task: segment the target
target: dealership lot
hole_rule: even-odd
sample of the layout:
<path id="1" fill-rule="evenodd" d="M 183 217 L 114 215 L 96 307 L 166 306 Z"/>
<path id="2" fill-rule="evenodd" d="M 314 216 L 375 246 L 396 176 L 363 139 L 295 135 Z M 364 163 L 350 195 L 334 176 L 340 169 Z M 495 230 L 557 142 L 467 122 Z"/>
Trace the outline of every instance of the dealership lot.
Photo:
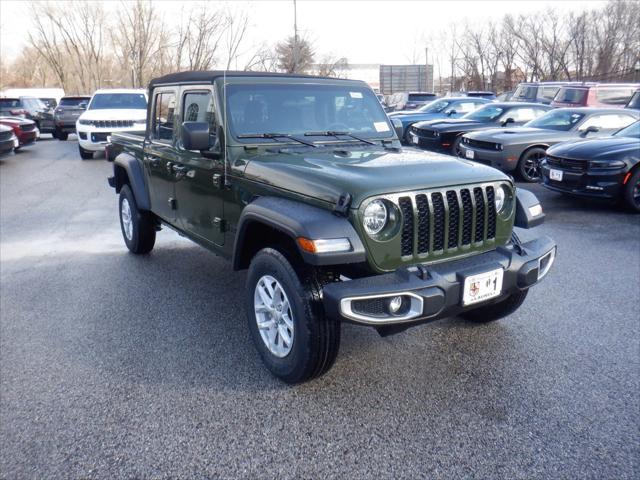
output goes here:
<path id="1" fill-rule="evenodd" d="M 105 181 L 112 167 L 103 158 L 81 161 L 76 142 L 45 139 L 17 154 L 0 159 L 1 268 L 0 391 L 0 478 L 226 477 L 236 476 L 278 478 L 335 476 L 517 478 L 637 478 L 640 473 L 640 439 L 638 287 L 640 279 L 640 218 L 610 206 L 563 197 L 532 185 L 549 217 L 540 229 L 559 243 L 555 269 L 512 317 L 487 325 L 472 325 L 456 318 L 416 327 L 396 336 L 381 338 L 372 330 L 347 325 L 343 328 L 341 352 L 334 368 L 324 377 L 298 387 L 288 387 L 267 374 L 249 338 L 243 307 L 245 273 L 233 272 L 229 263 L 164 229 L 151 256 L 141 258 L 128 254 L 121 239 L 116 196 Z"/>

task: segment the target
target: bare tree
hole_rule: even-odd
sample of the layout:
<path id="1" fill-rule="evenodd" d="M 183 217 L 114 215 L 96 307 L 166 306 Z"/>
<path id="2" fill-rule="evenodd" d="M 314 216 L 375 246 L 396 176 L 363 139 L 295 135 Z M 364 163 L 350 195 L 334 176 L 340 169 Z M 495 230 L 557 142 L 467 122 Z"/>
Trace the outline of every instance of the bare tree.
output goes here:
<path id="1" fill-rule="evenodd" d="M 349 67 L 348 61 L 345 57 L 337 58 L 330 55 L 325 55 L 317 66 L 317 74 L 321 76 L 340 78 L 346 78 Z"/>
<path id="2" fill-rule="evenodd" d="M 255 49 L 255 53 L 247 60 L 243 69 L 247 71 L 254 71 L 277 72 L 278 70 L 279 59 L 275 47 L 264 44 Z"/>
<path id="3" fill-rule="evenodd" d="M 291 36 L 276 45 L 276 52 L 278 59 L 280 69 L 285 72 L 290 73 L 301 73 L 307 71 L 311 68 L 314 58 L 315 53 L 311 44 L 307 39 Z"/>

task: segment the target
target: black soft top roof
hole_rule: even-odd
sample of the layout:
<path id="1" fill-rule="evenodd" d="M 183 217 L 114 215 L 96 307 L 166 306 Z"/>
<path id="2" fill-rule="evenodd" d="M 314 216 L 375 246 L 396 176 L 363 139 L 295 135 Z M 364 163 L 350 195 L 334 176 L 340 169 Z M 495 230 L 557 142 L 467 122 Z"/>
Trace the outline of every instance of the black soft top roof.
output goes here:
<path id="1" fill-rule="evenodd" d="M 211 83 L 217 78 L 224 77 L 225 71 L 219 71 L 186 71 L 173 73 L 160 77 L 151 80 L 149 87 L 150 89 L 157 85 L 170 84 L 195 83 Z M 332 77 L 324 77 L 311 75 L 264 72 L 240 71 L 226 71 L 226 77 L 267 77 L 298 78 L 323 79 L 339 81 L 348 81 L 350 80 L 340 79 Z"/>

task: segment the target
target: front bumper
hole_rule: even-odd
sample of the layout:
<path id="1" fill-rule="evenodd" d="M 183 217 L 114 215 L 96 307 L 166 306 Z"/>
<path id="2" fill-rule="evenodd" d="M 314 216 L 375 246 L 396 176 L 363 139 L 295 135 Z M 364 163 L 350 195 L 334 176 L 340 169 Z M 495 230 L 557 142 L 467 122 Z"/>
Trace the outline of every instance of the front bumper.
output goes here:
<path id="1" fill-rule="evenodd" d="M 434 137 L 425 137 L 417 135 L 413 132 L 409 130 L 406 135 L 407 139 L 409 145 L 432 151 L 441 152 L 445 152 L 449 150 L 449 148 L 442 146 L 442 136 Z"/>
<path id="2" fill-rule="evenodd" d="M 139 132 L 141 128 L 139 124 L 132 127 L 122 128 L 97 128 L 90 126 L 76 124 L 78 143 L 83 149 L 91 151 L 103 151 L 108 142 L 107 138 L 113 133 L 120 132 Z"/>
<path id="3" fill-rule="evenodd" d="M 26 131 L 24 131 L 18 135 L 19 142 L 19 146 L 22 146 L 30 144 L 34 142 L 35 142 L 38 137 L 38 133 L 35 129 L 31 131 L 24 132 Z"/>
<path id="4" fill-rule="evenodd" d="M 462 157 L 476 162 L 491 166 L 505 172 L 511 172 L 517 167 L 519 156 L 514 152 L 510 152 L 508 146 L 506 150 L 496 151 L 471 147 L 461 142 L 460 147 Z"/>
<path id="5" fill-rule="evenodd" d="M 56 120 L 56 131 L 59 132 L 71 134 L 75 134 L 76 132 L 76 122 L 73 120 L 66 121 L 62 120 L 58 120 L 57 122 Z"/>
<path id="6" fill-rule="evenodd" d="M 597 169 L 582 171 L 573 171 L 551 166 L 543 162 L 541 165 L 542 180 L 543 186 L 550 190 L 580 196 L 607 199 L 612 199 L 616 198 L 621 194 L 623 185 L 624 178 L 627 172 L 627 167 L 615 170 Z M 562 181 L 550 180 L 550 169 L 562 170 Z"/>
<path id="7" fill-rule="evenodd" d="M 323 300 L 325 311 L 329 317 L 348 322 L 373 326 L 408 325 L 437 320 L 503 300 L 515 292 L 528 289 L 543 279 L 555 259 L 556 243 L 548 237 L 542 237 L 517 246 L 510 244 L 495 250 L 464 259 L 426 266 L 416 266 L 399 269 L 392 273 L 328 284 L 323 288 Z M 503 268 L 503 281 L 501 295 L 485 302 L 462 307 L 463 286 L 465 277 L 493 270 Z M 405 296 L 410 299 L 410 308 L 398 318 L 389 313 L 373 314 L 354 311 L 353 302 L 367 300 L 376 303 L 395 296 Z"/>

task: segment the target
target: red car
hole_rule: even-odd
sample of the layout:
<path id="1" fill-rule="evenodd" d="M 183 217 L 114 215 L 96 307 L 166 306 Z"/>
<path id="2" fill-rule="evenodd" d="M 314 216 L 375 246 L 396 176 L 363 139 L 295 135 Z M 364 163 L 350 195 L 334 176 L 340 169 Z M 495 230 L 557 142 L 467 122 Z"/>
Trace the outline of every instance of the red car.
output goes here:
<path id="1" fill-rule="evenodd" d="M 39 136 L 39 131 L 34 121 L 22 118 L 14 117 L 0 117 L 0 124 L 7 126 L 12 128 L 15 135 L 19 141 L 19 145 L 16 149 L 34 142 Z"/>
<path id="2" fill-rule="evenodd" d="M 572 84 L 561 87 L 551 103 L 551 107 L 598 107 L 607 108 L 616 107 L 623 108 L 630 100 L 636 90 L 640 88 L 640 84 L 632 83 L 609 84 L 603 83 L 585 83 L 581 85 Z"/>

